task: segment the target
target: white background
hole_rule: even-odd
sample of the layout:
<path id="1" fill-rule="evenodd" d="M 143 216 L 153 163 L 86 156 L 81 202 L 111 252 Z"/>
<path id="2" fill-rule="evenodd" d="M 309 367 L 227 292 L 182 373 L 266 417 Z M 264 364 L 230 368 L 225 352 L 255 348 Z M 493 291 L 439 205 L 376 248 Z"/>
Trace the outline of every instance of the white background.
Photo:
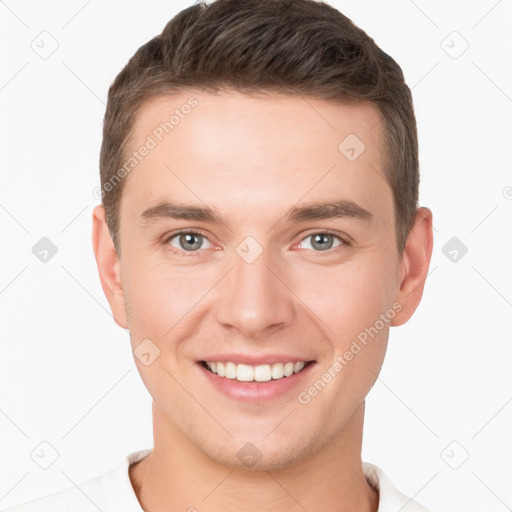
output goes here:
<path id="1" fill-rule="evenodd" d="M 92 192 L 99 184 L 98 158 L 108 85 L 137 48 L 162 30 L 167 20 L 190 3 L 179 1 L 115 2 L 111 0 L 29 1 L 0 1 L 2 60 L 0 72 L 1 136 L 0 218 L 2 239 L 0 289 L 1 327 L 0 390 L 0 504 L 2 508 L 61 490 L 110 469 L 132 451 L 152 446 L 150 397 L 139 376 L 131 354 L 128 333 L 115 324 L 100 285 L 91 244 L 91 212 L 97 201 Z M 511 129 L 512 109 L 511 38 L 512 2 L 508 0 L 455 1 L 397 0 L 334 1 L 329 2 L 353 20 L 401 65 L 414 97 L 419 132 L 421 172 L 420 204 L 433 209 L 435 230 L 434 251 L 422 303 L 409 324 L 391 330 L 388 352 L 382 373 L 368 397 L 363 459 L 381 466 L 399 490 L 435 511 L 512 511 L 512 357 L 511 344 L 512 282 L 512 218 Z M 52 445 L 60 457 L 45 471 L 30 456 L 43 440 Z M 35 257 L 31 248 L 45 235 L 59 248 L 57 254 L 45 264 Z M 453 236 L 467 245 L 468 253 L 453 263 L 441 250 Z M 52 41 L 40 32 L 46 31 L 59 43 L 56 52 L 44 60 L 32 48 L 43 36 L 49 49 Z M 470 457 L 457 469 L 449 468 L 461 462 L 467 453 Z"/>

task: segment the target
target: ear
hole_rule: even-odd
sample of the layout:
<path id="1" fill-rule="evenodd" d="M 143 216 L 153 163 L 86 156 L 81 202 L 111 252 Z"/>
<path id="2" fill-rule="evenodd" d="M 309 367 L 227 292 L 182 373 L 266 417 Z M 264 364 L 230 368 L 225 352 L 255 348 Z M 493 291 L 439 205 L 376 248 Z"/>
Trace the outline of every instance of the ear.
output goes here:
<path id="1" fill-rule="evenodd" d="M 128 325 L 126 315 L 126 307 L 121 278 L 120 262 L 111 237 L 106 220 L 104 206 L 101 204 L 95 207 L 93 211 L 92 244 L 98 268 L 102 288 L 110 305 L 115 322 L 122 328 L 127 329 Z"/>
<path id="2" fill-rule="evenodd" d="M 397 313 L 391 322 L 391 326 L 398 326 L 407 322 L 411 317 L 421 301 L 425 282 L 430 264 L 433 246 L 432 219 L 432 213 L 428 208 L 422 207 L 417 210 L 414 225 L 407 238 L 406 245 L 402 256 L 401 267 L 399 282 L 400 286 L 395 295 L 395 301 L 402 305 L 402 309 Z"/>

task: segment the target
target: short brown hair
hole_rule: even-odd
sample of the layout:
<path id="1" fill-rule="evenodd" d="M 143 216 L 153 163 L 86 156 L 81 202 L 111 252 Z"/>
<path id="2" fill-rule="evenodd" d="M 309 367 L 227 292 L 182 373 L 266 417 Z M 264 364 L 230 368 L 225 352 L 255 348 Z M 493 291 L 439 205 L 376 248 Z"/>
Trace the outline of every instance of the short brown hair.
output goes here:
<path id="1" fill-rule="evenodd" d="M 100 169 L 102 200 L 110 233 L 117 252 L 120 257 L 119 216 L 121 196 L 126 177 L 120 179 L 116 174 L 122 167 L 138 113 L 145 102 L 154 97 L 193 89 L 211 92 L 232 88 L 245 93 L 267 92 L 282 94 L 298 94 L 341 103 L 367 102 L 376 106 L 383 122 L 379 128 L 384 136 L 385 177 L 393 192 L 397 249 L 401 256 L 409 232 L 413 225 L 418 206 L 419 168 L 416 123 L 410 89 L 405 83 L 401 68 L 393 59 L 378 47 L 372 38 L 336 9 L 323 2 L 312 0 L 217 0 L 209 4 L 200 3 L 183 10 L 168 22 L 162 32 L 138 49 L 110 86 L 103 128 L 103 138 L 100 156 Z"/>

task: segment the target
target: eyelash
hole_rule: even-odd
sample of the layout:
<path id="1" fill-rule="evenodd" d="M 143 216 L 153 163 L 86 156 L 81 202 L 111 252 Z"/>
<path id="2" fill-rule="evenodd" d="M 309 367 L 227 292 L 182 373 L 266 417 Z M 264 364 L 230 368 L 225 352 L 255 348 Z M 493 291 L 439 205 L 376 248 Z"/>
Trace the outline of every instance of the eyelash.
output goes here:
<path id="1" fill-rule="evenodd" d="M 309 237 L 319 234 L 328 234 L 337 237 L 342 243 L 341 245 L 324 251 L 314 251 L 321 254 L 323 252 L 327 253 L 329 256 L 334 251 L 343 248 L 343 246 L 349 246 L 351 245 L 345 236 L 344 236 L 339 232 L 327 229 L 323 229 L 308 233 L 301 239 L 299 243 Z M 164 239 L 163 244 L 169 244 L 170 240 L 181 234 L 193 234 L 200 235 L 209 241 L 208 237 L 205 234 L 198 230 L 181 230 L 172 233 Z M 192 257 L 197 255 L 202 250 L 188 251 L 180 250 L 168 245 L 169 250 L 179 257 Z"/>

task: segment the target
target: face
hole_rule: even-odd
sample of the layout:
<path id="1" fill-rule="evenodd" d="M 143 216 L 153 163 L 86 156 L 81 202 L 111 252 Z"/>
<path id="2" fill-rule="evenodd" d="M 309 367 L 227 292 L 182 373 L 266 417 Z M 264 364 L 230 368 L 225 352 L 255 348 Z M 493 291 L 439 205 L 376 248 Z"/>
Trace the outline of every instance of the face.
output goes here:
<path id="1" fill-rule="evenodd" d="M 185 436 L 193 446 L 220 463 L 234 467 L 243 466 L 245 454 L 257 459 L 257 467 L 269 469 L 286 466 L 325 446 L 344 429 L 374 383 L 384 357 L 390 325 L 397 324 L 404 306 L 400 289 L 406 272 L 396 249 L 392 191 L 385 181 L 377 110 L 368 105 L 341 105 L 310 98 L 280 96 L 256 97 L 230 91 L 215 95 L 197 91 L 154 99 L 143 108 L 135 126 L 131 150 L 150 146 L 127 177 L 120 208 L 121 259 L 115 263 L 119 278 L 119 289 L 106 292 L 118 324 L 128 328 L 140 375 L 153 398 L 159 428 Z M 178 108 L 179 113 L 171 130 L 165 123 Z M 192 108 L 182 108 L 192 96 Z"/>

